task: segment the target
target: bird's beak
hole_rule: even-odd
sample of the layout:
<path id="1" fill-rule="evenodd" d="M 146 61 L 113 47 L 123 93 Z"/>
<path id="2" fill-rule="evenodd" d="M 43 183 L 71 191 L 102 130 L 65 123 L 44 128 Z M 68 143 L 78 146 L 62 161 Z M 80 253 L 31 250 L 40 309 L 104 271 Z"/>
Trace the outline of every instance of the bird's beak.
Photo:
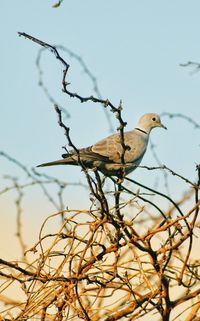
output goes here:
<path id="1" fill-rule="evenodd" d="M 160 127 L 166 129 L 167 131 L 167 127 L 165 126 L 161 123 L 160 122 Z"/>

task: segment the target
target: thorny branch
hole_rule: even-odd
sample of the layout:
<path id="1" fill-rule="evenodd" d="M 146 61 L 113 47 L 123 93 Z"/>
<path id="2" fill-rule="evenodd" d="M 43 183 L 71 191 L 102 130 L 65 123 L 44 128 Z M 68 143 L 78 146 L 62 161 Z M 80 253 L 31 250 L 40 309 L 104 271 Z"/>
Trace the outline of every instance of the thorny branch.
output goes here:
<path id="1" fill-rule="evenodd" d="M 55 47 L 56 48 L 63 51 L 69 55 L 70 59 L 74 59 L 78 62 L 82 69 L 84 73 L 90 80 L 93 86 L 93 91 L 97 97 L 97 98 L 102 99 L 102 97 L 97 81 L 96 77 L 94 76 L 84 61 L 81 56 L 80 56 L 71 50 L 67 48 L 60 45 Z M 70 117 L 70 113 L 62 106 L 58 103 L 57 102 L 51 94 L 48 89 L 44 82 L 43 75 L 43 71 L 41 65 L 41 60 L 42 54 L 46 48 L 41 48 L 38 52 L 38 54 L 36 60 L 36 65 L 38 72 L 38 76 L 39 80 L 38 82 L 48 99 L 53 105 L 57 105 L 64 115 L 68 118 Z M 114 130 L 111 119 L 110 115 L 107 110 L 107 109 L 103 108 L 103 110 L 105 115 L 109 130 L 111 133 L 115 131 Z"/>
<path id="2" fill-rule="evenodd" d="M 199 72 L 200 68 L 200 64 L 199 62 L 189 61 L 188 62 L 180 64 L 181 67 L 192 67 L 195 69 L 190 73 L 193 74 L 197 72 Z"/>
<path id="3" fill-rule="evenodd" d="M 165 112 L 160 115 L 162 116 L 167 116 L 172 119 L 174 118 L 178 118 L 186 120 L 187 122 L 192 124 L 193 125 L 195 129 L 200 129 L 200 124 L 195 121 L 195 120 L 190 117 L 189 117 L 186 115 L 179 113 L 169 113 Z"/>
<path id="4" fill-rule="evenodd" d="M 103 104 L 105 108 L 106 107 L 109 106 L 113 112 L 118 112 L 118 110 L 108 99 L 104 100 L 93 96 L 83 97 L 78 94 L 74 92 L 74 93 L 68 90 L 67 88 L 69 84 L 67 80 L 66 79 L 68 71 L 70 66 L 60 55 L 56 47 L 49 44 L 29 35 L 25 33 L 18 32 L 19 36 L 22 36 L 36 43 L 45 48 L 50 50 L 55 56 L 63 65 L 64 66 L 63 73 L 62 84 L 62 88 L 63 92 L 73 98 L 77 98 L 81 103 L 90 101 Z"/>
<path id="5" fill-rule="evenodd" d="M 60 6 L 64 0 L 60 0 L 58 1 L 51 7 L 56 8 L 60 7 Z"/>

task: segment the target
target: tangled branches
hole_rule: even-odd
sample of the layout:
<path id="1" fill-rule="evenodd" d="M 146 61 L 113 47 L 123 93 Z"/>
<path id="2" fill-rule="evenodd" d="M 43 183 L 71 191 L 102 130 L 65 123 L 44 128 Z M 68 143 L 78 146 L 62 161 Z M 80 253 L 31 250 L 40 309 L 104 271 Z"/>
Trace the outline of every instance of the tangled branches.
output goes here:
<path id="1" fill-rule="evenodd" d="M 10 314 L 17 320 L 37 318 L 41 320 L 118 320 L 126 317 L 130 320 L 135 320 L 149 313 L 155 312 L 161 316 L 162 320 L 169 320 L 170 312 L 181 304 L 195 298 L 200 294 L 199 281 L 199 261 L 191 257 L 191 246 L 187 256 L 183 244 L 196 234 L 195 226 L 200 200 L 197 201 L 189 211 L 185 212 L 183 216 L 177 214 L 177 209 L 173 205 L 165 213 L 166 219 L 158 215 L 153 209 L 140 203 L 136 196 L 118 204 L 118 208 L 110 204 L 108 214 L 101 210 L 108 198 L 104 192 L 101 204 L 95 205 L 88 210 L 62 210 L 48 217 L 45 221 L 41 229 L 38 242 L 26 252 L 26 263 L 8 262 L 1 258 L 1 276 L 5 280 L 1 287 L 1 292 L 12 283 L 18 284 L 25 297 L 22 301 L 18 300 L 7 302 L 9 308 L 1 312 L 8 318 Z M 43 231 L 48 221 L 55 220 L 62 214 L 63 222 L 58 232 L 54 234 L 47 234 Z M 185 293 L 172 301 L 171 294 L 180 292 L 181 287 Z M 179 203 L 183 205 L 187 200 L 186 194 Z M 132 219 L 127 218 L 130 211 Z M 116 200 L 116 195 L 112 197 Z M 1 300 L 6 299 L 1 296 Z"/>

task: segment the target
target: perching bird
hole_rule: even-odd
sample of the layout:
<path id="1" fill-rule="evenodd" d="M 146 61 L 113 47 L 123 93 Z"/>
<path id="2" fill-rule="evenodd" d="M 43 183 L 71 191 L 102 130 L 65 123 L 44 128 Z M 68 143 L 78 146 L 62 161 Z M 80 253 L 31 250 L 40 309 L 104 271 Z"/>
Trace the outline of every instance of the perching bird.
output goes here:
<path id="1" fill-rule="evenodd" d="M 62 155 L 63 159 L 39 165 L 37 166 L 40 167 L 58 165 L 81 165 L 85 168 L 95 168 L 102 172 L 105 176 L 118 176 L 122 167 L 124 170 L 124 174 L 126 175 L 133 171 L 140 163 L 146 151 L 151 130 L 156 127 L 161 127 L 167 129 L 161 122 L 159 115 L 152 113 L 148 113 L 141 117 L 135 129 L 124 133 L 124 141 L 126 148 L 124 155 L 124 165 L 122 162 L 122 155 L 124 151 L 123 146 L 122 148 L 120 133 L 113 134 L 101 140 L 95 144 L 86 148 L 79 149 L 78 153 L 73 150 L 66 154 Z"/>

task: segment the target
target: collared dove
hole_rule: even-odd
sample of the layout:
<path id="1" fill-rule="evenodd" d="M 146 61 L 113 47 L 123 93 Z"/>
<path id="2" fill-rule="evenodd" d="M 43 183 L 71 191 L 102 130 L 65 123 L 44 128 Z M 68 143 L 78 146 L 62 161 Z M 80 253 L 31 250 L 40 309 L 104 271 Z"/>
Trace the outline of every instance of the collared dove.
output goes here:
<path id="1" fill-rule="evenodd" d="M 121 142 L 120 133 L 113 134 L 86 148 L 79 149 L 78 153 L 73 150 L 66 154 L 62 155 L 63 159 L 39 165 L 37 166 L 40 167 L 58 165 L 81 165 L 85 168 L 96 168 L 107 176 L 118 176 L 122 167 L 124 170 L 124 174 L 126 175 L 133 171 L 140 163 L 146 151 L 151 130 L 156 127 L 161 127 L 167 129 L 161 122 L 159 115 L 152 113 L 147 113 L 140 118 L 138 124 L 133 130 L 124 133 L 124 142 L 127 147 L 124 154 L 124 165 L 122 162 L 122 155 L 124 151 Z"/>

